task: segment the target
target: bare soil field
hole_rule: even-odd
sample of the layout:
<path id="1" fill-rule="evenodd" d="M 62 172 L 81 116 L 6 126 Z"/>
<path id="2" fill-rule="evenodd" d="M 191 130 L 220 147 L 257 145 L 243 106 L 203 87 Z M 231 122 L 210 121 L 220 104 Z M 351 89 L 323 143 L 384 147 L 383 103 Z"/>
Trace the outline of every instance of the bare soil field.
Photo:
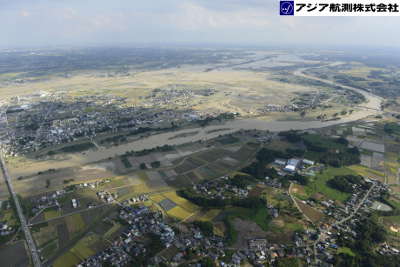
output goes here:
<path id="1" fill-rule="evenodd" d="M 20 241 L 13 244 L 2 247 L 0 247 L 0 253 L 1 265 L 4 266 L 8 266 L 12 267 L 17 266 L 29 266 L 30 261 L 25 247 L 25 243 L 24 241 Z"/>
<path id="2" fill-rule="evenodd" d="M 233 221 L 233 225 L 235 229 L 237 232 L 237 237 L 238 237 L 236 242 L 234 245 L 235 248 L 243 248 L 247 246 L 248 244 L 248 240 L 250 239 L 265 238 L 267 237 L 267 233 L 265 232 L 254 222 L 243 220 L 239 218 L 235 218 Z"/>

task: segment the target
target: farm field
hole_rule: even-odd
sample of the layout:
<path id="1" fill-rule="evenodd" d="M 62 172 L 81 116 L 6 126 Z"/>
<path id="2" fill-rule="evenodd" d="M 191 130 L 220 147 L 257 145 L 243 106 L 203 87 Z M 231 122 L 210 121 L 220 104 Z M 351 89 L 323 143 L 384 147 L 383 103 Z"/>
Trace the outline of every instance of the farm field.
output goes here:
<path id="1" fill-rule="evenodd" d="M 307 195 L 309 197 L 317 193 L 320 193 L 331 199 L 336 200 L 343 202 L 350 196 L 350 194 L 343 192 L 337 190 L 332 188 L 327 185 L 327 181 L 335 176 L 341 175 L 356 174 L 356 172 L 349 168 L 344 167 L 338 168 L 329 167 L 320 174 L 316 175 L 306 187 L 304 188 Z"/>
<path id="2" fill-rule="evenodd" d="M 0 253 L 1 265 L 4 266 L 29 266 L 30 262 L 30 259 L 26 250 L 25 246 L 24 241 L 19 241 L 9 245 L 0 247 Z"/>
<path id="3" fill-rule="evenodd" d="M 78 253 L 84 253 L 88 254 L 92 251 L 97 252 L 96 248 L 100 247 L 98 235 L 93 233 L 88 238 L 87 233 L 99 231 L 99 234 L 103 234 L 110 230 L 111 226 L 103 225 L 101 219 L 114 210 L 114 207 L 109 206 L 98 210 L 93 209 L 63 217 L 57 218 L 48 222 L 37 224 L 32 227 L 33 236 L 38 245 L 39 248 L 43 250 L 43 255 L 48 260 L 55 260 L 54 265 L 62 266 L 63 262 L 67 262 L 71 266 L 80 262 L 83 254 Z M 75 250 L 64 253 L 63 251 L 67 248 L 72 248 L 78 246 Z M 113 233 L 108 234 L 112 235 Z"/>
<path id="4" fill-rule="evenodd" d="M 320 222 L 324 217 L 324 215 L 323 213 L 308 205 L 304 203 L 300 200 L 296 199 L 295 200 L 303 213 L 314 223 Z"/>
<path id="5" fill-rule="evenodd" d="M 159 205 L 164 211 L 167 215 L 178 220 L 186 220 L 190 217 L 195 215 L 196 213 L 200 211 L 200 207 L 181 197 L 177 195 L 175 191 L 169 191 L 157 194 L 153 194 L 150 196 L 150 200 Z"/>
<path id="6" fill-rule="evenodd" d="M 373 179 L 378 180 L 382 182 L 385 182 L 385 176 L 384 172 L 365 167 L 366 166 L 357 165 L 354 165 L 347 167 L 359 175 Z"/>

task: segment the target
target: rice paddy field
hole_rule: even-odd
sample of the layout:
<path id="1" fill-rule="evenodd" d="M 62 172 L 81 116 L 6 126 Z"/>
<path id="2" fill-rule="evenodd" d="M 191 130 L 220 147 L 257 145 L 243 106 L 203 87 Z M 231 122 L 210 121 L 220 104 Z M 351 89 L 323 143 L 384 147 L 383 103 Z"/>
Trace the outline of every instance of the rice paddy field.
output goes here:
<path id="1" fill-rule="evenodd" d="M 385 173 L 381 171 L 375 170 L 371 168 L 366 167 L 361 165 L 354 165 L 347 167 L 359 175 L 361 175 L 368 178 L 378 180 L 382 182 L 385 182 Z"/>
<path id="2" fill-rule="evenodd" d="M 194 215 L 201 210 L 201 208 L 187 200 L 177 195 L 175 191 L 169 191 L 161 193 L 150 195 L 150 200 L 155 203 L 162 208 L 167 215 L 171 217 L 180 221 L 185 221 L 190 217 Z"/>
<path id="3" fill-rule="evenodd" d="M 82 260 L 87 255 L 95 253 L 100 248 L 104 242 L 100 237 L 104 235 L 111 236 L 120 228 L 118 226 L 106 225 L 100 220 L 112 212 L 114 208 L 109 206 L 98 210 L 94 209 L 59 218 L 32 226 L 33 236 L 38 246 L 42 251 L 42 256 L 49 260 L 55 260 L 54 266 L 74 266 Z M 64 249 L 68 249 L 67 253 Z"/>

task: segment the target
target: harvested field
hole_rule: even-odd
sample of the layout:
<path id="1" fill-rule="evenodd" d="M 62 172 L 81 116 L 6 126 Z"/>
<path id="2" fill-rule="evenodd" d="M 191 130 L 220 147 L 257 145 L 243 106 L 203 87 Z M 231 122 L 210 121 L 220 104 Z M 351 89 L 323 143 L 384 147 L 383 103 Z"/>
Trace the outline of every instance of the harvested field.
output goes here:
<path id="1" fill-rule="evenodd" d="M 67 243 L 70 239 L 70 235 L 68 229 L 67 224 L 63 222 L 63 223 L 57 225 L 56 227 L 57 231 L 57 235 L 59 239 L 59 244 L 67 244 Z"/>
<path id="2" fill-rule="evenodd" d="M 30 263 L 29 257 L 25 248 L 25 242 L 23 241 L 18 241 L 18 242 L 5 246 L 1 247 L 0 249 L 0 253 L 1 265 L 5 267 L 18 267 L 29 266 L 29 261 Z"/>
<path id="3" fill-rule="evenodd" d="M 162 194 L 173 202 L 181 207 L 187 211 L 192 213 L 198 211 L 199 209 L 199 207 L 198 206 L 183 198 L 177 195 L 175 191 L 171 192 L 164 193 Z"/>
<path id="4" fill-rule="evenodd" d="M 213 162 L 226 156 L 231 154 L 231 152 L 224 149 L 214 149 L 202 153 L 196 156 L 203 160 L 209 162 Z"/>
<path id="5" fill-rule="evenodd" d="M 246 145 L 242 147 L 236 152 L 231 154 L 230 157 L 240 162 L 242 162 L 248 160 L 255 152 L 258 147 L 259 146 L 252 146 Z"/>
<path id="6" fill-rule="evenodd" d="M 155 171 L 149 171 L 151 172 L 147 172 L 148 180 L 146 181 L 149 187 L 150 187 L 154 189 L 164 187 L 168 186 L 167 185 L 163 179 L 160 173 Z"/>
<path id="7" fill-rule="evenodd" d="M 203 166 L 196 170 L 197 173 L 204 179 L 210 179 L 215 178 L 221 175 L 221 173 L 214 170 L 215 169 L 210 168 L 207 166 Z"/>
<path id="8" fill-rule="evenodd" d="M 212 209 L 202 214 L 202 216 L 198 219 L 201 221 L 211 221 L 218 216 L 221 212 L 221 210 L 219 209 Z"/>
<path id="9" fill-rule="evenodd" d="M 192 216 L 192 213 L 189 212 L 179 206 L 176 206 L 167 212 L 168 215 L 177 219 L 181 220 L 185 220 L 191 216 Z"/>
<path id="10" fill-rule="evenodd" d="M 180 165 L 174 168 L 174 170 L 177 174 L 181 174 L 192 170 L 198 167 L 198 165 L 189 161 L 186 158 Z"/>
<path id="11" fill-rule="evenodd" d="M 304 214 L 314 223 L 321 221 L 324 216 L 324 214 L 308 205 L 297 199 L 295 199 L 298 205 Z"/>
<path id="12" fill-rule="evenodd" d="M 67 225 L 68 231 L 71 234 L 69 235 L 83 231 L 85 228 L 85 223 L 81 215 L 81 214 L 77 213 L 79 214 L 74 214 L 70 216 L 65 217 L 65 221 Z"/>
<path id="13" fill-rule="evenodd" d="M 265 238 L 267 237 L 267 233 L 260 228 L 256 223 L 251 221 L 243 220 L 239 218 L 235 218 L 233 221 L 233 225 L 234 227 L 237 232 L 237 240 L 235 244 L 234 243 L 234 247 L 239 249 L 240 248 L 247 247 L 249 238 L 250 239 Z"/>
<path id="14" fill-rule="evenodd" d="M 68 251 L 69 252 L 67 252 L 55 260 L 53 264 L 54 267 L 74 267 L 78 264 L 79 264 L 81 260 L 74 254 L 73 253 Z"/>
<path id="15" fill-rule="evenodd" d="M 158 203 L 164 210 L 168 212 L 169 211 L 177 206 L 177 204 L 172 201 L 171 200 L 167 198 L 168 199 L 164 199 Z"/>

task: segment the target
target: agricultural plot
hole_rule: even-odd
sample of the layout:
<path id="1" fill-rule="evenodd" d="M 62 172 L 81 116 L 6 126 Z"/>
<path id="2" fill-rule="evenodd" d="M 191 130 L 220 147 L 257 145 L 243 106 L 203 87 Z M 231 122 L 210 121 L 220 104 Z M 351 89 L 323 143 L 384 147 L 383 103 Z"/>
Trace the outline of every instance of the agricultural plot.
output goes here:
<path id="1" fill-rule="evenodd" d="M 85 236 L 85 237 L 78 241 L 74 247 L 70 249 L 70 252 L 77 256 L 81 261 L 93 255 L 98 251 L 105 247 L 104 243 L 98 235 L 94 234 L 89 234 Z"/>
<path id="2" fill-rule="evenodd" d="M 350 195 L 350 194 L 342 192 L 332 188 L 327 185 L 327 181 L 331 179 L 335 176 L 353 174 L 358 174 L 350 168 L 342 167 L 344 168 L 331 168 L 331 167 L 325 170 L 324 170 L 322 174 L 318 174 L 308 185 L 304 187 L 306 193 L 308 197 L 309 197 L 317 193 L 323 194 L 328 198 L 333 200 L 337 200 L 342 202 L 346 200 Z"/>
<path id="3" fill-rule="evenodd" d="M 56 226 L 57 231 L 57 235 L 59 239 L 59 244 L 67 244 L 67 243 L 70 239 L 70 234 L 68 230 L 68 228 L 65 222 L 62 222 Z"/>
<path id="4" fill-rule="evenodd" d="M 378 180 L 382 182 L 385 182 L 385 174 L 381 171 L 376 170 L 359 165 L 352 165 L 347 168 L 353 171 L 359 175 L 372 179 Z"/>
<path id="5" fill-rule="evenodd" d="M 233 246 L 237 248 L 242 248 L 247 246 L 248 244 L 248 240 L 250 239 L 263 238 L 267 238 L 268 234 L 256 223 L 255 222 L 242 219 L 242 218 L 237 217 L 231 220 L 234 228 L 236 232 L 237 239 L 234 245 Z"/>
<path id="6" fill-rule="evenodd" d="M 193 213 L 199 210 L 199 207 L 186 199 L 181 197 L 177 195 L 175 191 L 173 191 L 169 192 L 163 193 L 164 196 L 172 201 L 189 212 Z"/>
<path id="7" fill-rule="evenodd" d="M 385 169 L 387 174 L 388 184 L 400 184 L 400 178 L 399 180 L 400 174 L 400 156 L 398 153 L 394 152 L 389 152 L 385 153 Z"/>
<path id="8" fill-rule="evenodd" d="M 178 205 L 169 199 L 167 198 L 162 200 L 158 203 L 166 212 L 167 212 L 176 207 Z"/>
<path id="9" fill-rule="evenodd" d="M 187 159 L 185 159 L 180 165 L 174 168 L 174 171 L 178 174 L 180 174 L 188 172 L 200 166 L 196 164 L 192 162 L 191 162 Z"/>
<path id="10" fill-rule="evenodd" d="M 238 161 L 228 156 L 226 157 L 225 157 L 221 159 L 216 162 L 219 166 L 220 165 L 225 168 L 232 168 L 238 165 L 239 163 Z"/>
<path id="11" fill-rule="evenodd" d="M 368 168 L 371 168 L 372 166 L 372 157 L 371 155 L 361 154 L 360 159 L 361 163 L 359 164 Z"/>
<path id="12" fill-rule="evenodd" d="M 270 142 L 267 146 L 267 148 L 273 150 L 284 151 L 289 148 L 292 148 L 293 146 L 294 145 L 287 142 L 280 140 L 275 140 L 274 138 L 274 140 Z"/>
<path id="13" fill-rule="evenodd" d="M 387 238 L 388 243 L 391 245 L 395 246 L 399 246 L 400 244 L 400 216 L 385 216 L 379 218 L 380 222 L 382 223 L 385 228 L 387 233 L 388 233 Z"/>
<path id="14" fill-rule="evenodd" d="M 193 215 L 193 214 L 187 211 L 181 207 L 180 206 L 176 206 L 167 212 L 168 215 L 179 220 L 185 220 L 189 218 L 189 217 Z"/>
<path id="15" fill-rule="evenodd" d="M 204 165 L 207 162 L 202 160 L 201 160 L 193 156 L 194 157 L 190 157 L 186 158 L 186 162 L 187 161 L 192 164 L 198 166 Z"/>
<path id="16" fill-rule="evenodd" d="M 292 184 L 291 191 L 291 193 L 295 196 L 300 199 L 306 199 L 307 197 L 307 195 L 305 191 L 304 187 L 298 184 Z"/>
<path id="17" fill-rule="evenodd" d="M 19 222 L 15 214 L 13 209 L 12 208 L 6 209 L 7 208 L 2 209 L 0 206 L 0 221 L 2 222 L 6 222 L 9 226 L 16 227 L 19 225 Z"/>
<path id="18" fill-rule="evenodd" d="M 213 162 L 226 156 L 231 154 L 231 152 L 224 149 L 214 149 L 201 153 L 198 155 L 196 156 L 203 160 L 209 162 Z"/>
<path id="19" fill-rule="evenodd" d="M 221 212 L 221 210 L 219 209 L 210 209 L 201 215 L 198 219 L 200 221 L 213 221 Z"/>
<path id="20" fill-rule="evenodd" d="M 29 257 L 25 248 L 25 246 L 24 241 L 20 241 L 0 248 L 0 252 L 1 266 L 7 267 L 10 266 L 10 267 L 17 266 L 29 266 L 29 261 L 30 263 Z"/>
<path id="21" fill-rule="evenodd" d="M 147 185 L 152 188 L 155 189 L 159 189 L 165 187 L 167 187 L 167 185 L 163 178 L 162 177 L 159 172 L 153 171 L 149 171 L 151 172 L 147 172 L 148 179 L 146 181 Z"/>
<path id="22" fill-rule="evenodd" d="M 216 178 L 220 176 L 221 176 L 221 172 L 214 170 L 216 169 L 211 168 L 208 166 L 203 166 L 196 170 L 197 173 L 204 179 L 211 179 Z"/>
<path id="23" fill-rule="evenodd" d="M 108 229 L 108 231 L 101 235 L 99 236 L 103 236 L 104 239 L 113 240 L 115 236 L 116 237 L 117 237 L 123 228 L 119 223 L 115 223 L 112 227 Z"/>
<path id="24" fill-rule="evenodd" d="M 74 254 L 71 252 L 69 251 L 67 252 L 55 260 L 53 264 L 54 267 L 73 267 L 80 263 L 81 260 Z"/>
<path id="25" fill-rule="evenodd" d="M 79 213 L 54 220 L 47 223 L 34 226 L 35 230 L 33 234 L 35 241 L 42 250 L 42 255 L 47 259 L 52 259 L 67 247 L 71 246 L 75 246 L 76 238 L 79 238 L 89 230 L 93 233 L 102 235 L 111 229 L 111 225 L 107 225 L 100 219 L 114 209 L 108 206 L 101 209 L 92 209 Z M 80 255 L 77 255 L 69 251 L 62 255 L 54 261 L 54 266 L 74 266 L 81 260 Z M 104 243 L 94 242 L 94 240 L 88 248 L 96 251 Z M 67 265 L 63 265 L 63 261 L 67 261 Z M 87 249 L 84 253 L 88 253 Z M 83 241 L 87 243 L 90 241 Z"/>
<path id="26" fill-rule="evenodd" d="M 198 212 L 200 209 L 198 206 L 183 198 L 177 195 L 175 191 L 169 191 L 171 192 L 166 192 L 159 194 L 149 196 L 151 200 L 158 203 L 165 212 L 170 216 L 179 220 L 184 220 Z"/>
<path id="27" fill-rule="evenodd" d="M 41 256 L 45 258 L 45 259 L 49 259 L 57 250 L 59 246 L 58 245 L 58 241 L 56 238 L 45 245 L 41 248 L 40 247 L 41 252 Z"/>
<path id="28" fill-rule="evenodd" d="M 99 187 L 99 189 L 108 190 L 115 188 L 116 188 L 128 185 L 129 183 L 129 181 L 123 176 L 118 176 L 110 178 L 111 180 L 111 182 L 105 184 Z"/>
<path id="29" fill-rule="evenodd" d="M 292 239 L 294 231 L 304 230 L 305 227 L 302 219 L 299 220 L 292 215 L 285 214 L 281 214 L 280 216 L 272 220 L 269 226 L 268 239 L 271 239 L 271 242 L 281 242 L 290 243 Z"/>
<path id="30" fill-rule="evenodd" d="M 65 220 L 67 226 L 68 232 L 71 236 L 78 233 L 82 232 L 85 228 L 85 223 L 81 215 L 82 214 L 74 214 L 66 217 Z"/>
<path id="31" fill-rule="evenodd" d="M 286 195 L 282 189 L 279 189 L 272 187 L 267 186 L 263 191 L 261 195 L 267 200 L 267 203 L 269 203 L 274 206 L 278 205 L 279 204 L 282 208 L 284 207 L 292 206 L 290 198 L 287 194 Z"/>
<path id="32" fill-rule="evenodd" d="M 52 225 L 45 224 L 41 227 L 40 227 L 38 231 L 32 231 L 33 236 L 38 247 L 41 247 L 48 243 L 52 240 L 57 239 L 57 232 L 56 227 L 55 227 Z"/>
<path id="33" fill-rule="evenodd" d="M 296 199 L 294 200 L 298 203 L 297 204 L 303 213 L 314 223 L 320 222 L 324 217 L 324 214 L 321 212 L 304 203 L 300 200 Z"/>
<path id="34" fill-rule="evenodd" d="M 90 204 L 99 205 L 103 204 L 103 202 L 99 200 L 94 190 L 89 189 L 80 189 L 76 191 L 71 193 L 67 194 L 60 199 L 61 209 L 61 215 L 65 215 L 74 212 L 87 209 Z M 78 205 L 77 209 L 72 206 L 72 199 L 76 199 L 78 204 Z"/>
<path id="35" fill-rule="evenodd" d="M 169 179 L 177 175 L 177 173 L 173 170 L 166 170 L 164 171 L 160 171 L 160 174 L 164 177 L 168 179 Z"/>
<path id="36" fill-rule="evenodd" d="M 360 147 L 362 149 L 363 149 L 371 151 L 376 152 L 384 153 L 385 151 L 385 145 L 383 144 L 367 141 L 363 141 Z"/>
<path id="37" fill-rule="evenodd" d="M 230 171 L 231 171 L 232 168 L 225 168 L 217 163 L 218 162 L 215 162 L 208 164 L 208 167 L 212 169 L 216 172 L 220 174 L 218 175 L 223 175 Z"/>
<path id="38" fill-rule="evenodd" d="M 233 158 L 238 161 L 241 162 L 248 160 L 254 154 L 258 148 L 258 145 L 244 145 L 244 146 L 240 148 L 237 152 L 231 154 L 230 157 Z"/>
<path id="39" fill-rule="evenodd" d="M 158 203 L 162 202 L 165 198 L 162 194 L 153 194 L 149 196 L 150 200 L 154 201 L 154 202 Z"/>
<path id="40" fill-rule="evenodd" d="M 202 179 L 195 173 L 197 172 L 188 172 L 186 175 L 190 180 L 191 181 L 194 183 L 198 183 L 201 182 Z"/>
<path id="41" fill-rule="evenodd" d="M 175 179 L 171 179 L 167 181 L 168 183 L 168 185 L 178 188 L 186 187 L 192 185 L 192 181 L 190 177 L 186 175 L 179 175 L 175 177 L 173 178 Z"/>
<path id="42" fill-rule="evenodd" d="M 57 208 L 52 208 L 48 209 L 43 212 L 44 220 L 48 220 L 59 217 L 60 215 L 61 217 L 61 211 Z"/>

